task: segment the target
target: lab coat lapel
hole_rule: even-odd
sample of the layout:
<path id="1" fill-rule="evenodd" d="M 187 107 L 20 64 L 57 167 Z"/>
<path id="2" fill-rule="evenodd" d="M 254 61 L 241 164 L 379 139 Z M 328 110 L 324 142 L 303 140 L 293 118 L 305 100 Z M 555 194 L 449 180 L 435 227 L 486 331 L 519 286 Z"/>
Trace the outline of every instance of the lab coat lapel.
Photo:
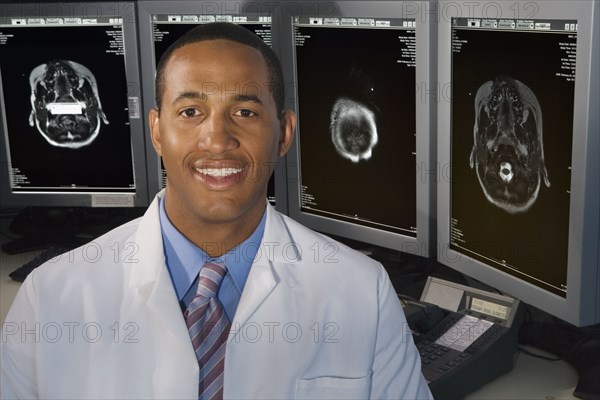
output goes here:
<path id="1" fill-rule="evenodd" d="M 166 326 L 176 337 L 185 339 L 189 342 L 188 334 L 175 291 L 165 261 L 158 209 L 159 205 L 158 201 L 162 194 L 161 192 L 150 206 L 139 224 L 136 241 L 140 249 L 139 254 L 139 262 L 135 263 L 131 270 L 130 279 L 130 286 L 138 289 L 138 302 L 145 297 L 148 308 L 157 314 L 160 319 L 164 320 Z"/>
<path id="2" fill-rule="evenodd" d="M 284 266 L 292 260 L 299 260 L 299 253 L 293 240 L 281 216 L 271 206 L 267 204 L 267 217 L 263 239 L 252 266 L 241 297 L 232 325 L 232 333 L 229 337 L 229 341 L 234 340 L 241 330 L 240 328 L 249 320 L 257 309 L 279 285 L 282 279 L 281 273 L 285 270 Z M 288 260 L 284 255 L 289 253 L 293 256 Z"/>
<path id="3" fill-rule="evenodd" d="M 162 193 L 157 196 L 140 222 L 136 238 L 136 242 L 140 249 L 139 253 L 139 261 L 131 267 L 130 280 L 130 287 L 136 289 L 136 298 L 134 304 L 139 305 L 133 308 L 139 312 L 148 311 L 148 326 L 152 331 L 151 335 L 153 348 L 148 350 L 156 353 L 155 377 L 159 378 L 154 381 L 155 390 L 157 398 L 172 398 L 175 392 L 178 398 L 197 398 L 198 365 L 172 282 L 165 263 L 162 238 L 159 219 L 158 200 Z"/>
<path id="4" fill-rule="evenodd" d="M 239 327 L 243 326 L 253 314 L 260 305 L 269 295 L 275 288 L 278 284 L 280 280 L 275 270 L 275 266 L 271 265 L 270 260 L 261 260 L 253 264 L 241 297 L 232 325 L 232 331 L 228 340 L 232 341 L 240 331 Z"/>

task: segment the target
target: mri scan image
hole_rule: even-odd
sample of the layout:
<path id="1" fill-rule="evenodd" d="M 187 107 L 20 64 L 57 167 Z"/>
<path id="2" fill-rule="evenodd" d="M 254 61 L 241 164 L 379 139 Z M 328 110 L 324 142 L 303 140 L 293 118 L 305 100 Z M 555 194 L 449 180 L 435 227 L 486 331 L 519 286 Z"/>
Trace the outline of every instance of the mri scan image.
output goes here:
<path id="1" fill-rule="evenodd" d="M 53 146 L 75 149 L 91 144 L 99 134 L 101 122 L 109 123 L 102 109 L 95 77 L 88 68 L 76 62 L 65 60 L 52 60 L 34 68 L 30 74 L 31 100 L 32 110 L 29 120 L 31 126 L 35 125 L 42 136 Z"/>
<path id="2" fill-rule="evenodd" d="M 333 104 L 330 116 L 330 130 L 332 142 L 338 154 L 356 163 L 362 160 L 367 160 L 371 158 L 373 149 L 378 141 L 378 133 L 376 121 L 376 112 L 380 111 L 376 107 L 374 82 L 369 73 L 364 68 L 354 65 L 350 69 L 342 84 L 344 88 Z"/>
<path id="3" fill-rule="evenodd" d="M 356 163 L 362 159 L 367 160 L 371 157 L 373 148 L 376 144 L 378 139 L 374 113 L 365 105 L 348 98 L 342 97 L 336 100 L 332 108 L 330 129 L 333 144 L 340 155 Z"/>
<path id="4" fill-rule="evenodd" d="M 543 144 L 542 111 L 537 98 L 528 86 L 518 80 L 505 76 L 498 76 L 492 81 L 488 81 L 479 87 L 475 99 L 474 143 L 470 156 L 470 166 L 475 169 L 479 182 L 488 201 L 511 214 L 526 212 L 536 201 L 542 180 L 546 186 L 551 187 L 544 159 Z"/>

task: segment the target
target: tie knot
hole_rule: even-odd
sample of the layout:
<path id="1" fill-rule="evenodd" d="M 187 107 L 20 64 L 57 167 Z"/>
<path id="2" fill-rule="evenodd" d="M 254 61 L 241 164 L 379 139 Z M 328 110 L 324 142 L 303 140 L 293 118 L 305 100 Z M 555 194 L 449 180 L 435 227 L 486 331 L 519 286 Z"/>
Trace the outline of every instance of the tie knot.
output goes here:
<path id="1" fill-rule="evenodd" d="M 206 297 L 214 297 L 216 294 L 223 278 L 227 271 L 227 267 L 223 264 L 214 262 L 206 262 L 201 269 L 199 275 L 197 294 Z"/>

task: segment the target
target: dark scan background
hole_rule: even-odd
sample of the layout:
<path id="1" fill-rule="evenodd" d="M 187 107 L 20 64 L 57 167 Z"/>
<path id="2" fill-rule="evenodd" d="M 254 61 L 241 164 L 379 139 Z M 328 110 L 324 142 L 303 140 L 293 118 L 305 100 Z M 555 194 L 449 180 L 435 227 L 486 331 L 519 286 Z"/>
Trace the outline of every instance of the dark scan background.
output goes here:
<path id="1" fill-rule="evenodd" d="M 414 36 L 414 30 L 297 27 L 303 35 L 310 35 L 301 46 L 296 46 L 299 134 L 301 153 L 301 182 L 319 205 L 310 210 L 303 207 L 303 211 L 332 216 L 355 223 L 376 227 L 416 237 L 416 166 L 415 67 L 398 62 L 407 45 L 399 40 L 399 36 Z M 346 81 L 351 68 L 360 68 L 364 74 L 364 85 L 369 79 L 375 88 L 376 119 L 379 140 L 370 159 L 355 163 L 340 156 L 335 150 L 329 129 L 332 106 L 338 97 L 353 91 Z"/>
<path id="2" fill-rule="evenodd" d="M 128 109 L 128 84 L 125 74 L 124 57 L 106 52 L 112 38 L 106 34 L 106 30 L 117 30 L 111 26 L 72 27 L 0 28 L 4 34 L 14 34 L 0 49 L 2 60 L 1 70 L 10 145 L 12 165 L 29 178 L 30 183 L 22 188 L 61 188 L 65 190 L 99 190 L 117 188 L 129 191 L 134 185 L 134 171 Z M 99 97 L 109 125 L 101 124 L 99 135 L 90 145 L 77 149 L 66 149 L 53 146 L 44 139 L 35 126 L 29 126 L 29 117 L 31 112 L 29 74 L 37 66 L 52 59 L 64 59 L 79 63 L 87 67 L 95 76 L 98 86 Z"/>
<path id="3" fill-rule="evenodd" d="M 573 129 L 574 84 L 555 74 L 561 72 L 561 58 L 567 57 L 558 43 L 577 41 L 566 34 L 491 31 L 484 30 L 456 30 L 459 40 L 466 40 L 460 53 L 453 53 L 452 69 L 451 214 L 463 236 L 462 249 L 452 248 L 564 297 L 566 284 L 571 171 L 570 173 Z M 537 200 L 527 212 L 512 215 L 490 203 L 485 197 L 474 170 L 469 168 L 469 158 L 473 143 L 473 127 L 475 119 L 474 100 L 478 86 L 502 74 L 521 81 L 531 89 L 540 103 L 543 122 L 543 144 L 546 166 L 551 186 L 547 188 L 542 181 Z"/>

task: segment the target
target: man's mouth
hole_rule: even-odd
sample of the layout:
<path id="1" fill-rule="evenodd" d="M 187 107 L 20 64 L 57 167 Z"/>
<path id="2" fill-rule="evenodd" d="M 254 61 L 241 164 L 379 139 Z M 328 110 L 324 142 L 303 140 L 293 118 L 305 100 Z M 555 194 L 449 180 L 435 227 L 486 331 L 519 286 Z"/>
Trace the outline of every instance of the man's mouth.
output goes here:
<path id="1" fill-rule="evenodd" d="M 226 190 L 234 187 L 241 183 L 244 177 L 246 169 L 235 163 L 205 163 L 194 166 L 193 170 L 195 171 L 196 178 L 206 187 L 212 190 Z"/>
<path id="2" fill-rule="evenodd" d="M 244 170 L 241 168 L 195 168 L 198 173 L 212 177 L 218 179 L 222 179 L 234 175 L 238 174 Z"/>

